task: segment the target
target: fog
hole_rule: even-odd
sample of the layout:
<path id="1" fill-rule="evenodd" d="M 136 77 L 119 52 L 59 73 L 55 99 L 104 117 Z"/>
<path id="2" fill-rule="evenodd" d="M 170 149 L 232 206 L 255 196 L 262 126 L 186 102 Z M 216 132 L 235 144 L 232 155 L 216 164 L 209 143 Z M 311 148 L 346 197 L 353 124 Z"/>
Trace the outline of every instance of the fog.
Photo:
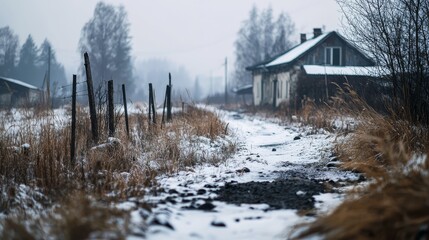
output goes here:
<path id="1" fill-rule="evenodd" d="M 224 85 L 224 60 L 228 59 L 228 75 L 230 76 L 234 66 L 234 42 L 243 21 L 248 18 L 249 11 L 255 4 L 260 10 L 272 6 L 275 15 L 283 11 L 289 14 L 296 28 L 293 38 L 298 43 L 300 33 L 310 33 L 314 27 L 323 27 L 326 31 L 341 30 L 341 19 L 338 7 L 335 0 L 269 0 L 265 1 L 245 0 L 230 1 L 226 0 L 207 1 L 195 0 L 126 1 L 110 0 L 105 2 L 116 6 L 123 5 L 128 15 L 132 47 L 131 51 L 137 91 L 142 91 L 148 82 L 155 81 L 165 75 L 165 84 L 168 80 L 168 71 L 173 73 L 173 81 L 180 79 L 180 86 L 192 92 L 197 78 L 203 94 L 215 93 L 222 90 Z M 9 26 L 19 37 L 20 47 L 30 33 L 33 37 L 35 42 L 39 46 L 46 37 L 52 44 L 56 52 L 58 62 L 64 65 L 69 82 L 73 74 L 78 72 L 82 57 L 78 51 L 78 43 L 83 25 L 93 16 L 94 8 L 98 1 L 92 0 L 40 0 L 36 1 L 18 0 L 0 0 L 0 27 Z"/>

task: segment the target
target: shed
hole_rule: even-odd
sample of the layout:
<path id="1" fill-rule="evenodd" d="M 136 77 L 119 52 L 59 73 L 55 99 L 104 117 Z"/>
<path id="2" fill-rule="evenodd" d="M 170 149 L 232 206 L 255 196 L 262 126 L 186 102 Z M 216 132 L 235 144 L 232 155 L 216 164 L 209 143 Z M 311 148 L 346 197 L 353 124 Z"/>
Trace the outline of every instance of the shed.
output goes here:
<path id="1" fill-rule="evenodd" d="M 39 103 L 42 97 L 42 90 L 34 86 L 19 80 L 0 76 L 0 106 L 3 107 L 21 106 L 28 105 L 33 105 Z"/>

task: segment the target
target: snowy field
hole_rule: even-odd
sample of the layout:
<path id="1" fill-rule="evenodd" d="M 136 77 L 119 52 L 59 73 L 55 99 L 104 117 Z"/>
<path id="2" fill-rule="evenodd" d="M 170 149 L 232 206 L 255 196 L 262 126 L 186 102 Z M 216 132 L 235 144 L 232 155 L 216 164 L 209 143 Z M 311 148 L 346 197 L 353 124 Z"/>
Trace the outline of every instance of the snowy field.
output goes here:
<path id="1" fill-rule="evenodd" d="M 115 206 L 131 212 L 131 232 L 126 239 L 284 239 L 289 237 L 297 225 L 314 220 L 317 215 L 327 213 L 337 206 L 344 198 L 344 192 L 353 182 L 360 181 L 360 176 L 354 173 L 340 170 L 336 167 L 338 163 L 332 152 L 333 143 L 336 138 L 334 134 L 295 123 L 284 124 L 280 120 L 266 119 L 236 112 L 221 111 L 208 107 L 203 107 L 217 112 L 227 124 L 231 136 L 227 136 L 225 141 L 236 141 L 237 152 L 229 159 L 216 165 L 210 164 L 198 165 L 170 176 L 162 175 L 157 178 L 158 186 L 156 191 L 148 189 L 144 199 L 130 199 Z M 202 152 L 219 153 L 221 142 L 200 137 L 198 145 Z M 13 117 L 14 124 L 4 126 L 9 131 L 16 131 L 21 122 L 34 120 L 22 114 L 12 114 L 4 117 Z M 60 127 L 67 123 L 68 117 L 64 110 L 56 110 L 54 121 L 55 126 Z M 38 193 L 27 189 L 26 185 L 21 185 L 17 194 L 23 199 L 34 199 L 30 195 Z M 44 212 L 43 207 L 36 202 L 32 204 L 37 211 Z M 33 127 L 39 126 L 36 120 Z M 150 209 L 144 206 L 155 206 Z M 182 144 L 183 149 L 188 145 Z"/>

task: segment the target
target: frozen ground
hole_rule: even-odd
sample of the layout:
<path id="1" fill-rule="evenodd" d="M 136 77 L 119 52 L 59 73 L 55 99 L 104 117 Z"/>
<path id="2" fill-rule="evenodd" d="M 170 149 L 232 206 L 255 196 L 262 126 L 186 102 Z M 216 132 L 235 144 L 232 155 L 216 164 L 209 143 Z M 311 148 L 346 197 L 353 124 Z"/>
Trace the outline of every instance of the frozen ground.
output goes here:
<path id="1" fill-rule="evenodd" d="M 131 211 L 131 224 L 132 232 L 127 239 L 286 239 L 295 225 L 313 220 L 316 215 L 330 211 L 344 199 L 343 190 L 352 182 L 361 180 L 358 174 L 339 170 L 331 150 L 335 135 L 327 132 L 306 127 L 301 127 L 296 124 L 283 125 L 277 122 L 234 112 L 221 112 L 222 119 L 228 123 L 228 127 L 237 143 L 238 150 L 236 154 L 225 162 L 217 166 L 209 165 L 198 166 L 191 170 L 180 172 L 172 176 L 162 176 L 158 178 L 159 188 L 155 191 L 149 191 L 144 199 L 131 199 L 116 206 Z M 24 185 L 19 187 L 17 204 L 21 204 L 27 199 L 39 199 Z M 4 117 L 14 117 L 14 122 L 31 121 L 31 116 L 12 114 Z M 55 125 L 64 123 L 67 114 L 63 111 L 56 114 Z M 6 127 L 8 131 L 16 131 L 17 123 Z M 208 143 L 203 142 L 200 144 L 215 147 L 216 142 Z M 41 211 L 43 207 L 33 203 L 29 204 Z M 150 211 L 147 206 L 146 202 L 154 206 Z"/>
<path id="2" fill-rule="evenodd" d="M 149 239 L 285 239 L 296 224 L 302 223 L 313 219 L 315 215 L 329 211 L 339 204 L 344 196 L 341 190 L 353 181 L 359 181 L 359 175 L 350 172 L 340 171 L 336 166 L 335 158 L 330 152 L 335 136 L 322 130 L 317 130 L 291 125 L 283 126 L 279 124 L 233 112 L 227 112 L 223 117 L 233 131 L 237 140 L 239 150 L 230 160 L 218 166 L 200 166 L 191 171 L 184 171 L 172 176 L 159 177 L 160 189 L 156 194 L 148 194 L 144 200 L 155 205 L 151 213 L 141 209 L 134 210 L 131 221 L 137 224 L 143 220 L 149 225 L 145 236 Z M 139 238 L 130 235 L 129 239 Z M 134 208 L 133 203 L 129 207 Z"/>

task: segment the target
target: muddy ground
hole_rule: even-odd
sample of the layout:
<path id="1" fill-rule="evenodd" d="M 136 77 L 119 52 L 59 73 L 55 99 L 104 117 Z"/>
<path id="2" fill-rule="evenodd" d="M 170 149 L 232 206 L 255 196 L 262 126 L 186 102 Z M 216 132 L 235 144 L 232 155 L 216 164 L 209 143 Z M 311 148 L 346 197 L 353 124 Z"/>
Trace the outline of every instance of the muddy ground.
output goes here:
<path id="1" fill-rule="evenodd" d="M 184 209 L 195 210 L 213 211 L 216 207 L 213 202 L 218 201 L 234 204 L 266 204 L 270 207 L 266 210 L 286 209 L 309 210 L 313 209 L 315 204 L 315 200 L 313 196 L 325 193 L 332 193 L 337 192 L 338 187 L 349 185 L 353 183 L 352 181 L 336 181 L 332 180 L 332 175 L 342 171 L 338 169 L 335 160 L 327 163 L 294 164 L 285 162 L 284 167 L 288 170 L 276 171 L 270 173 L 278 178 L 273 181 L 255 181 L 240 183 L 233 181 L 228 182 L 220 186 L 212 184 L 208 184 L 197 191 L 186 191 L 173 189 L 163 190 L 169 195 L 158 203 L 185 204 Z M 356 181 L 363 181 L 363 178 Z M 214 193 L 216 197 L 211 197 Z"/>

